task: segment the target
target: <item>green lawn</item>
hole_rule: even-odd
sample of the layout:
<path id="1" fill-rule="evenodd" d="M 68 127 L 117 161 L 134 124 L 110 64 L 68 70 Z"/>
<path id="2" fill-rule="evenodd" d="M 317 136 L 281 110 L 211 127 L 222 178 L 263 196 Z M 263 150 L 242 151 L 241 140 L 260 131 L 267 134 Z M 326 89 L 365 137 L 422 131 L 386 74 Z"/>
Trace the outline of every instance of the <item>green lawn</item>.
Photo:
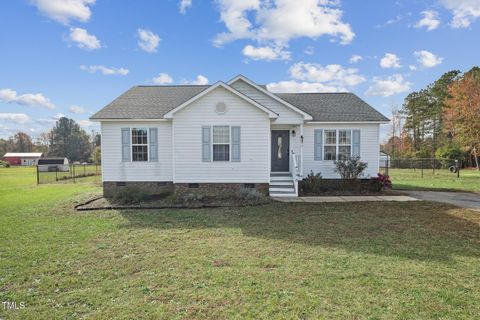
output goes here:
<path id="1" fill-rule="evenodd" d="M 224 319 L 228 318 L 275 319 L 307 318 L 312 319 L 474 319 L 480 313 L 480 214 L 473 211 L 424 202 L 408 203 L 285 204 L 277 203 L 260 207 L 226 209 L 74 212 L 72 208 L 74 202 L 100 190 L 93 182 L 36 186 L 27 169 L 0 169 L 0 301 L 26 302 L 26 309 L 6 312 L 0 304 L 0 319 L 112 319 Z"/>
<path id="2" fill-rule="evenodd" d="M 423 178 L 421 175 L 421 169 L 389 169 L 389 174 L 392 180 L 394 188 L 399 189 L 450 190 L 480 192 L 480 172 L 475 170 L 461 170 L 459 179 L 456 174 L 454 174 L 445 169 L 441 170 L 436 170 L 434 175 L 432 169 L 426 170 L 425 168 Z"/>

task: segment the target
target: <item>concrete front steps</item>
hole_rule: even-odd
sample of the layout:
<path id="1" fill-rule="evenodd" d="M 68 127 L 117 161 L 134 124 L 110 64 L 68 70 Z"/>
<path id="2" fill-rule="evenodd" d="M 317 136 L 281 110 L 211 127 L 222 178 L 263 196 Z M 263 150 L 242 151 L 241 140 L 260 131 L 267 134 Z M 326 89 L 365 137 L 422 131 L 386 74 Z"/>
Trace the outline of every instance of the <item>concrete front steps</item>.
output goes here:
<path id="1" fill-rule="evenodd" d="M 271 175 L 270 180 L 269 193 L 271 197 L 297 197 L 295 191 L 294 182 L 292 177 L 290 173 L 278 173 L 272 172 Z"/>

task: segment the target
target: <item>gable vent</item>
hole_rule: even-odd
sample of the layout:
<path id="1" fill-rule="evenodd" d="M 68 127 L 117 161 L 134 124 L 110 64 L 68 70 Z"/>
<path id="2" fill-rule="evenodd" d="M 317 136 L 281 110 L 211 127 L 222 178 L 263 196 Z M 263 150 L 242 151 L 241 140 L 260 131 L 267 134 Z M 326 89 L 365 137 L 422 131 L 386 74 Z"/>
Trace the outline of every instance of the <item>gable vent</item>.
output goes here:
<path id="1" fill-rule="evenodd" d="M 227 110 L 227 107 L 225 103 L 224 102 L 220 102 L 216 104 L 215 108 L 215 112 L 218 114 L 225 114 Z"/>

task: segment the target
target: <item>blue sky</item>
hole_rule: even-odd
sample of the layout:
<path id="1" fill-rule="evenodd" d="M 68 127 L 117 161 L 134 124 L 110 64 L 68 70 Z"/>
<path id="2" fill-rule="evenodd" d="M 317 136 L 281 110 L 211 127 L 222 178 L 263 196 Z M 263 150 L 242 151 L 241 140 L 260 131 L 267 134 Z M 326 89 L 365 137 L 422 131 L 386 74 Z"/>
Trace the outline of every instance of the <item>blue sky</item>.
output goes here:
<path id="1" fill-rule="evenodd" d="M 269 85 L 269 90 L 286 91 L 352 91 L 389 117 L 391 106 L 401 106 L 403 99 L 410 91 L 422 88 L 445 72 L 454 69 L 466 71 L 479 62 L 480 50 L 480 0 L 412 0 L 408 1 L 284 0 L 160 0 L 156 1 L 128 0 L 19 0 L 0 1 L 0 137 L 8 137 L 20 129 L 35 136 L 51 127 L 58 116 L 63 115 L 78 120 L 87 131 L 97 127 L 88 121 L 88 117 L 133 85 L 144 84 L 178 84 L 226 81 L 240 73 L 259 83 Z"/>

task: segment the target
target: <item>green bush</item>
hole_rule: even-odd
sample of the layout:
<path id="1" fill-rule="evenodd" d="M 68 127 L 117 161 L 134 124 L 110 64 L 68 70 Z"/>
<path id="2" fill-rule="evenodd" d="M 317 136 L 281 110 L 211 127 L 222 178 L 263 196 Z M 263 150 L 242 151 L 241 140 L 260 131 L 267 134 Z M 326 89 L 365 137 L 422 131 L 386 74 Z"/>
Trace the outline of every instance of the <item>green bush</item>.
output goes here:
<path id="1" fill-rule="evenodd" d="M 114 195 L 114 201 L 119 203 L 122 204 L 137 204 L 148 199 L 149 195 L 143 190 L 139 188 L 133 187 L 126 187 L 121 190 Z"/>
<path id="2" fill-rule="evenodd" d="M 200 194 L 194 193 L 189 193 L 185 195 L 184 195 L 181 200 L 182 200 L 184 204 L 189 205 L 202 202 L 204 200 L 204 196 Z"/>
<path id="3" fill-rule="evenodd" d="M 342 179 L 344 180 L 357 179 L 369 165 L 365 162 L 361 161 L 359 157 L 355 157 L 347 160 L 342 160 L 334 161 L 335 167 L 335 172 L 339 173 Z"/>
<path id="4" fill-rule="evenodd" d="M 466 155 L 464 150 L 458 146 L 454 145 L 446 145 L 436 150 L 436 154 L 435 154 L 437 158 L 455 160 L 463 161 L 464 160 Z"/>
<path id="5" fill-rule="evenodd" d="M 304 178 L 301 185 L 304 192 L 309 193 L 315 193 L 320 191 L 322 187 L 323 183 L 322 182 L 322 177 L 320 172 L 316 173 L 316 174 L 312 171 L 310 171 L 306 178 Z"/>
<path id="6" fill-rule="evenodd" d="M 248 201 L 257 202 L 263 200 L 266 196 L 257 190 L 258 189 L 252 188 L 242 188 L 238 190 L 237 194 L 240 199 Z"/>
<path id="7" fill-rule="evenodd" d="M 11 165 L 7 162 L 2 160 L 0 160 L 0 167 L 2 167 L 9 168 L 10 166 Z"/>

